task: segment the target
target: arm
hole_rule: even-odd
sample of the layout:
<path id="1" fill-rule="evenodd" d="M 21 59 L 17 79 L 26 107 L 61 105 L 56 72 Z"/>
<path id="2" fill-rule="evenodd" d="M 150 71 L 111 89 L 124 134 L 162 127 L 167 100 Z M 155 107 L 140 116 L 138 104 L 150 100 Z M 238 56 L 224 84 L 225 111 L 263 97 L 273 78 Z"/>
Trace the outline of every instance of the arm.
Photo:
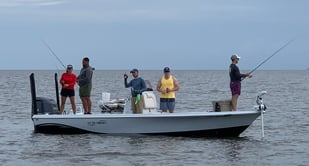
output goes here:
<path id="1" fill-rule="evenodd" d="M 241 74 L 239 69 L 235 64 L 231 64 L 230 69 L 230 75 L 231 81 L 241 81 L 243 77 L 244 79 L 245 75 L 246 74 Z"/>
<path id="2" fill-rule="evenodd" d="M 82 74 L 81 72 L 80 74 L 77 78 L 78 83 L 81 87 L 82 86 L 85 84 L 85 80 L 83 74 L 84 76 L 84 70 Z"/>
<path id="3" fill-rule="evenodd" d="M 245 78 L 246 76 L 246 74 L 240 74 L 238 75 L 242 78 Z"/>
<path id="4" fill-rule="evenodd" d="M 232 73 L 234 73 L 234 77 L 235 76 L 237 80 L 241 80 L 242 76 L 243 77 L 245 76 L 239 72 L 241 71 L 239 69 L 235 64 L 232 69 Z"/>
<path id="5" fill-rule="evenodd" d="M 78 77 L 78 81 L 80 86 L 82 86 L 86 84 L 91 82 L 92 74 L 92 69 L 91 67 L 87 69 L 82 72 Z"/>
<path id="6" fill-rule="evenodd" d="M 175 91 L 178 91 L 179 89 L 179 84 L 176 78 L 172 77 L 174 86 L 175 87 L 171 89 L 167 89 L 167 90 L 166 94 L 167 93 Z"/>
<path id="7" fill-rule="evenodd" d="M 72 82 L 69 83 L 69 86 L 74 87 L 74 86 L 76 83 L 77 82 L 77 78 L 75 74 L 73 74 L 72 77 Z"/>
<path id="8" fill-rule="evenodd" d="M 180 87 L 179 88 L 179 84 L 176 78 L 173 77 L 174 85 L 174 89 L 173 87 L 172 91 L 178 91 Z"/>
<path id="9" fill-rule="evenodd" d="M 131 87 L 131 82 L 129 83 L 127 82 L 128 76 L 125 72 L 124 77 L 124 84 L 125 88 Z"/>
<path id="10" fill-rule="evenodd" d="M 145 82 L 142 78 L 141 80 L 141 84 L 142 86 L 141 93 L 147 90 L 147 87 Z"/>
<path id="11" fill-rule="evenodd" d="M 157 84 L 157 88 L 156 86 L 157 91 L 164 94 L 165 92 L 166 91 L 162 91 L 161 88 L 161 79 L 160 79 Z"/>

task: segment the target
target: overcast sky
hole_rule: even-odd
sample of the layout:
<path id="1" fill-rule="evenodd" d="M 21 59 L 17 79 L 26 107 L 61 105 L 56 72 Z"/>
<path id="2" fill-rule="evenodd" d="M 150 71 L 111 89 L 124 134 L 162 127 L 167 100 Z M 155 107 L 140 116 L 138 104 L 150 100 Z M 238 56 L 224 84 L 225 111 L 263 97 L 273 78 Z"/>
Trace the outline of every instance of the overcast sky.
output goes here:
<path id="1" fill-rule="evenodd" d="M 241 69 L 253 69 L 291 39 L 297 39 L 263 65 L 260 69 L 309 69 L 309 1 L 305 0 L 180 0 L 0 0 L 0 69 L 63 69 L 61 65 L 41 41 L 45 40 L 55 53 L 65 65 L 71 64 L 76 68 L 80 69 L 82 58 L 86 56 L 90 58 L 91 65 L 98 69 L 108 70 L 137 68 L 145 70 L 150 69 L 161 69 L 166 66 L 176 69 L 209 70 L 226 70 L 230 63 L 230 56 L 236 52 L 241 58 L 239 65 Z"/>

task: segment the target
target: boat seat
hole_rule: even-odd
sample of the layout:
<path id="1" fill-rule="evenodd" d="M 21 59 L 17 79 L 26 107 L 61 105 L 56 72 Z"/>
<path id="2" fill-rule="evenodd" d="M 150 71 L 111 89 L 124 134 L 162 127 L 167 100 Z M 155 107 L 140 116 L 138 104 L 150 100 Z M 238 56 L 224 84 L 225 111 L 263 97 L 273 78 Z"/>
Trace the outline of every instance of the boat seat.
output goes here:
<path id="1" fill-rule="evenodd" d="M 156 97 L 154 93 L 152 92 L 154 91 L 146 91 L 142 93 L 143 97 L 144 105 L 144 109 L 156 109 L 157 107 Z"/>

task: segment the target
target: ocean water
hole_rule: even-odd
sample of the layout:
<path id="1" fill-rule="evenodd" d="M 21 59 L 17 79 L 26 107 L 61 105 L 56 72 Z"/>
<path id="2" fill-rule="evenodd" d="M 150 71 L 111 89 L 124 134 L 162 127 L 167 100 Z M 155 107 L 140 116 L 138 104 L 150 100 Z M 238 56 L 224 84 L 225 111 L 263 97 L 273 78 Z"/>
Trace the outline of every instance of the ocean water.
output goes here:
<path id="1" fill-rule="evenodd" d="M 239 99 L 239 110 L 250 110 L 255 103 L 256 95 L 264 89 L 268 92 L 263 99 L 268 109 L 264 117 L 265 129 L 265 137 L 261 138 L 261 119 L 259 118 L 244 132 L 238 138 L 198 138 L 155 136 L 110 136 L 102 134 L 56 135 L 33 133 L 33 124 L 30 117 L 31 107 L 31 102 L 29 78 L 30 73 L 35 72 L 37 96 L 43 96 L 55 99 L 54 80 L 54 71 L 0 71 L 0 122 L 1 126 L 0 135 L 0 165 L 8 166 L 29 165 L 37 166 L 46 165 L 132 165 L 137 166 L 156 165 L 217 165 L 221 166 L 230 165 L 299 165 L 308 165 L 309 159 L 309 70 L 301 71 L 255 71 L 253 78 L 244 80 L 242 86 L 242 93 Z M 180 89 L 176 94 L 176 111 L 182 112 L 189 111 L 207 111 L 212 109 L 211 101 L 230 99 L 228 72 L 223 71 L 172 71 L 173 75 L 177 78 L 180 84 Z M 123 85 L 123 71 L 99 71 L 94 71 L 93 84 L 93 92 L 91 97 L 93 102 L 93 112 L 99 112 L 98 102 L 101 98 L 103 92 L 111 92 L 111 98 L 124 98 L 130 95 L 129 89 L 125 89 Z M 140 71 L 141 76 L 145 79 L 151 81 L 153 88 L 162 75 L 162 71 Z M 81 105 L 80 99 L 76 97 L 77 105 Z M 70 108 L 69 101 L 65 108 Z"/>

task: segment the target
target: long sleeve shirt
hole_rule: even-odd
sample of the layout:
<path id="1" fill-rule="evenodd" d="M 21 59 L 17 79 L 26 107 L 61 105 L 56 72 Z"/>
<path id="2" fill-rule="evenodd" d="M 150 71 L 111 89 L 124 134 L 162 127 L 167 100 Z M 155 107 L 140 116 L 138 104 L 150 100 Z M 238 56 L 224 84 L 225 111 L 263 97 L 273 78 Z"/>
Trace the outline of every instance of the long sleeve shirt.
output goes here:
<path id="1" fill-rule="evenodd" d="M 230 81 L 233 82 L 240 82 L 242 77 L 243 77 L 247 76 L 245 74 L 241 74 L 239 69 L 237 65 L 235 64 L 231 64 L 230 67 L 229 73 L 230 77 Z"/>
<path id="2" fill-rule="evenodd" d="M 139 77 L 137 78 L 132 79 L 128 84 L 127 79 L 126 77 L 124 80 L 125 89 L 126 88 L 131 87 L 131 93 L 134 98 L 137 94 L 140 94 L 145 91 L 147 90 L 145 82 L 141 77 Z"/>
<path id="3" fill-rule="evenodd" d="M 92 84 L 92 80 L 93 70 L 91 66 L 87 66 L 89 67 L 83 67 L 80 72 L 80 75 L 78 77 L 78 84 L 80 87 L 84 86 L 88 84 Z"/>
<path id="4" fill-rule="evenodd" d="M 76 84 L 77 78 L 75 74 L 71 73 L 72 74 L 67 73 L 63 73 L 60 80 L 60 84 L 62 85 L 62 89 L 69 89 L 74 90 L 74 85 Z M 68 84 L 68 86 L 66 87 L 63 85 Z"/>

